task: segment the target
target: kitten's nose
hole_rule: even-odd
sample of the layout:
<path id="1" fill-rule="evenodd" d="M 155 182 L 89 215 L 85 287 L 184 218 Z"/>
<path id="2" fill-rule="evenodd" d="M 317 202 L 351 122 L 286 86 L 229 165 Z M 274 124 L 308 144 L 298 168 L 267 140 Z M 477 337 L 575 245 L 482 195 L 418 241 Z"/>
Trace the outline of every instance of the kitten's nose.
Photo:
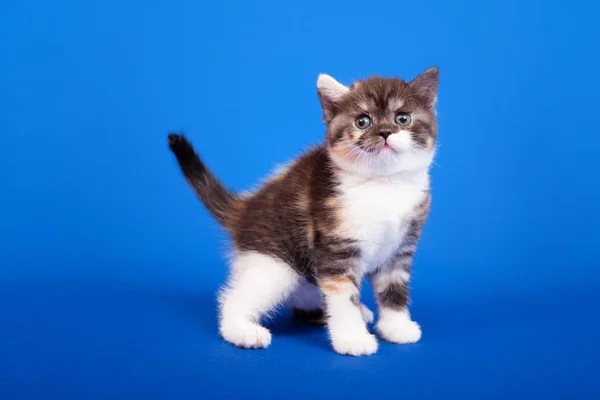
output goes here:
<path id="1" fill-rule="evenodd" d="M 385 141 L 392 133 L 391 131 L 381 131 L 380 133 L 379 131 L 379 136 L 383 137 Z"/>

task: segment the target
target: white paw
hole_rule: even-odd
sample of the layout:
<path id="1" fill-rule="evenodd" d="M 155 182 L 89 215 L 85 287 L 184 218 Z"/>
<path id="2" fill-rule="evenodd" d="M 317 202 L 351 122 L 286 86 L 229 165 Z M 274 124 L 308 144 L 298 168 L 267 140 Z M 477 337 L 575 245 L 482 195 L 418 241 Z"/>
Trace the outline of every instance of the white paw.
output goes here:
<path id="1" fill-rule="evenodd" d="M 360 306 L 362 316 L 364 321 L 368 324 L 372 323 L 374 320 L 374 315 L 372 311 L 365 305 L 361 303 Z"/>
<path id="2" fill-rule="evenodd" d="M 225 321 L 221 323 L 220 332 L 225 340 L 239 347 L 251 349 L 256 349 L 265 348 L 270 345 L 272 336 L 269 330 L 257 324 L 249 322 L 231 322 Z"/>
<path id="3" fill-rule="evenodd" d="M 401 344 L 414 343 L 420 340 L 422 335 L 420 327 L 415 321 L 411 321 L 407 316 L 406 318 L 396 318 L 380 319 L 376 327 L 377 330 L 382 337 L 384 339 L 389 342 Z"/>
<path id="4" fill-rule="evenodd" d="M 347 355 L 358 356 L 369 355 L 373 354 L 377 351 L 378 345 L 376 337 L 368 332 L 364 332 L 359 334 L 350 332 L 346 332 L 345 334 L 336 335 L 336 337 L 332 337 L 332 343 L 335 351 L 341 354 Z"/>

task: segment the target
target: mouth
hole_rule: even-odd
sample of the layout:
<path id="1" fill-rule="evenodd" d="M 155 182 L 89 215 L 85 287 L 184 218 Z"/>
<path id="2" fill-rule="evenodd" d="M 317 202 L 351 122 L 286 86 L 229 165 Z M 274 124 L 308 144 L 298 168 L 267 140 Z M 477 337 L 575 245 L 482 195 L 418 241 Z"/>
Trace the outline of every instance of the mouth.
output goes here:
<path id="1" fill-rule="evenodd" d="M 388 153 L 396 155 L 401 153 L 404 150 L 399 150 L 393 147 L 386 142 L 380 142 L 375 144 L 371 144 L 366 146 L 358 146 L 361 150 L 367 153 L 374 155 L 381 155 L 385 153 Z"/>
<path id="2" fill-rule="evenodd" d="M 396 154 L 399 152 L 392 147 L 386 142 L 378 149 L 377 153 L 381 153 L 385 151 L 390 151 Z"/>

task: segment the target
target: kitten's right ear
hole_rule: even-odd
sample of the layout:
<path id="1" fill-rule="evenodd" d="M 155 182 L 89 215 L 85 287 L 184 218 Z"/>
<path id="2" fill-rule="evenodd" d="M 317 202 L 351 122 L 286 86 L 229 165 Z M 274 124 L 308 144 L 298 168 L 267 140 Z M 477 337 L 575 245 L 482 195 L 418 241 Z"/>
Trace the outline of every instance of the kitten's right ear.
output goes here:
<path id="1" fill-rule="evenodd" d="M 325 74 L 320 74 L 317 81 L 317 87 L 318 95 L 323 111 L 323 119 L 326 124 L 330 122 L 337 110 L 337 104 L 341 99 L 350 89 L 346 86 L 340 83 L 330 76 Z"/>

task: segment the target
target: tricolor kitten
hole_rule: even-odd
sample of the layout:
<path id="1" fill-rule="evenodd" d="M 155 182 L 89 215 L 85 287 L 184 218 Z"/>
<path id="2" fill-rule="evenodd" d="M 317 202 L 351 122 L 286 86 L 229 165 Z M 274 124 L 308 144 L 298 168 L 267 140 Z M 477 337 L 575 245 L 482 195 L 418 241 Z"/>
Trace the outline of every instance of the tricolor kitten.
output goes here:
<path id="1" fill-rule="evenodd" d="M 235 251 L 229 283 L 220 296 L 219 329 L 224 339 L 243 348 L 265 348 L 271 344 L 271 332 L 259 324 L 262 317 L 287 298 L 297 318 L 326 321 L 333 348 L 339 353 L 351 355 L 368 355 L 376 352 L 378 343 L 367 327 L 374 315 L 359 301 L 361 283 L 365 274 L 372 284 L 379 309 L 379 319 L 375 327 L 382 338 L 392 343 L 414 343 L 422 337 L 419 325 L 411 319 L 407 306 L 409 298 L 408 285 L 413 255 L 429 211 L 430 195 L 428 170 L 434 156 L 437 128 L 435 108 L 439 76 L 438 70 L 434 66 L 409 83 L 402 80 L 373 77 L 346 87 L 327 75 L 318 76 L 317 86 L 327 132 L 325 143 L 305 153 L 253 194 L 233 195 L 207 168 L 198 157 L 190 143 L 181 135 L 169 134 L 169 144 L 187 180 L 204 205 L 232 236 Z"/>

